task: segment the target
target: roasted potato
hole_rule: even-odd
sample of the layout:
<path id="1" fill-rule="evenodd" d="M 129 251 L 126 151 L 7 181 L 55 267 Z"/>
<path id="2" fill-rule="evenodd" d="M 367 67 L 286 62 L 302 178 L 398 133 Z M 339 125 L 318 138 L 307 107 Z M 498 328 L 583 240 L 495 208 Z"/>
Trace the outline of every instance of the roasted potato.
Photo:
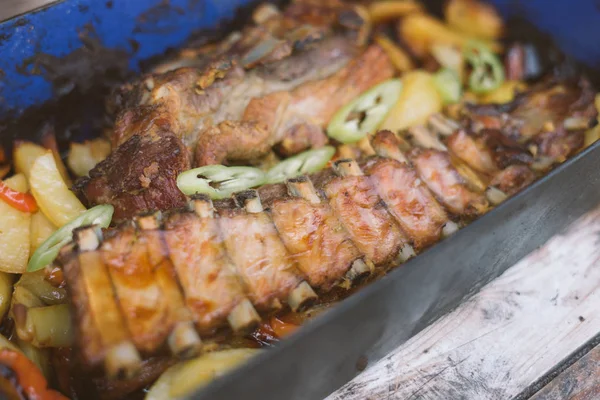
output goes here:
<path id="1" fill-rule="evenodd" d="M 8 311 L 9 311 L 13 289 L 14 276 L 10 274 L 4 272 L 0 272 L 0 318 L 1 320 Z"/>
<path id="2" fill-rule="evenodd" d="M 484 39 L 497 39 L 501 37 L 504 29 L 502 19 L 494 7 L 490 5 L 477 0 L 449 0 L 446 5 L 445 10 L 445 17 L 450 27 L 471 36 Z"/>
<path id="3" fill-rule="evenodd" d="M 0 271 L 11 273 L 23 273 L 26 269 L 30 251 L 30 226 L 31 214 L 20 211 L 0 200 Z M 15 190 L 23 192 L 27 192 L 27 182 L 25 178 L 22 174 L 17 174 L 10 178 L 3 181 L 6 185 Z"/>
<path id="4" fill-rule="evenodd" d="M 424 10 L 421 4 L 413 0 L 384 0 L 382 1 L 377 1 L 370 4 L 368 10 L 372 22 L 375 23 L 392 20 L 416 12 L 420 12 Z"/>
<path id="5" fill-rule="evenodd" d="M 395 68 L 400 72 L 404 73 L 414 69 L 415 67 L 413 62 L 408 54 L 387 37 L 383 34 L 379 34 L 374 37 L 375 42 L 385 51 Z"/>
<path id="6" fill-rule="evenodd" d="M 260 352 L 260 350 L 254 349 L 244 349 L 240 348 L 213 352 L 205 354 L 197 358 L 177 364 L 165 371 L 150 389 L 146 396 L 145 400 L 162 400 L 183 398 L 194 390 L 208 383 L 215 378 L 225 373 L 246 361 L 254 355 Z"/>
<path id="7" fill-rule="evenodd" d="M 32 215 L 31 220 L 30 234 L 31 236 L 30 240 L 31 252 L 32 253 L 57 229 L 55 225 L 45 216 L 43 212 L 39 211 Z"/>
<path id="8" fill-rule="evenodd" d="M 58 146 L 53 128 L 48 127 L 45 131 L 42 136 L 42 143 L 45 148 L 52 151 L 53 157 L 54 157 L 57 168 L 65 183 L 69 186 L 72 184 L 70 177 L 62 159 L 59 151 Z"/>
<path id="9" fill-rule="evenodd" d="M 436 18 L 425 14 L 416 13 L 409 15 L 402 20 L 399 25 L 399 35 L 416 55 L 423 57 L 431 52 L 432 46 L 437 45 L 450 45 L 461 49 L 474 38 L 461 32 L 455 31 Z M 488 40 L 484 42 L 486 46 L 498 53 L 502 48 L 500 44 L 496 42 Z"/>
<path id="10" fill-rule="evenodd" d="M 507 103 L 513 100 L 516 93 L 525 90 L 526 84 L 520 81 L 505 81 L 496 89 L 479 97 L 479 102 L 487 104 L 493 103 L 498 104 Z"/>
<path id="11" fill-rule="evenodd" d="M 86 210 L 82 203 L 78 200 L 74 193 L 70 191 L 59 172 L 54 158 L 52 152 L 48 151 L 44 155 L 37 158 L 34 162 L 30 172 L 30 182 L 31 190 L 37 202 L 39 207 L 45 215 L 55 226 L 60 227 L 73 219 Z"/>
<path id="12" fill-rule="evenodd" d="M 67 161 L 69 168 L 78 176 L 86 176 L 93 167 L 98 163 L 102 161 L 109 155 L 111 150 L 110 143 L 106 140 L 102 138 L 92 140 L 81 143 L 72 142 L 70 145 L 70 149 Z"/>
<path id="13" fill-rule="evenodd" d="M 399 100 L 390 112 L 380 128 L 398 132 L 415 125 L 423 123 L 431 115 L 441 111 L 443 104 L 441 97 L 436 88 L 431 75 L 421 70 L 417 70 L 404 75 L 402 79 L 403 85 L 401 94 Z"/>
<path id="14" fill-rule="evenodd" d="M 31 168 L 35 159 L 45 154 L 47 150 L 43 147 L 34 143 L 26 141 L 20 141 L 15 143 L 13 157 L 16 172 L 24 174 L 29 179 Z"/>

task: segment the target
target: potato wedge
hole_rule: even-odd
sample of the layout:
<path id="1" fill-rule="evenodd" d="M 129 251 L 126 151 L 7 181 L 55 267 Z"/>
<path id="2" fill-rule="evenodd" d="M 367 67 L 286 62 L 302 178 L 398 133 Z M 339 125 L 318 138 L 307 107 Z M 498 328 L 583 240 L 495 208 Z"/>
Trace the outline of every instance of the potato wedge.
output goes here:
<path id="1" fill-rule="evenodd" d="M 72 184 L 71 180 L 65 165 L 61 157 L 55 135 L 54 128 L 47 126 L 43 134 L 41 141 L 43 145 L 46 149 L 51 150 L 54 157 L 57 168 L 61 175 L 65 183 L 69 186 Z"/>
<path id="2" fill-rule="evenodd" d="M 433 45 L 448 45 L 457 47 L 461 49 L 473 38 L 469 35 L 455 31 L 436 18 L 425 14 L 417 13 L 409 15 L 403 19 L 399 25 L 399 35 L 415 54 L 422 57 L 429 53 Z M 497 42 L 485 40 L 484 43 L 495 52 L 501 52 L 502 46 Z"/>
<path id="3" fill-rule="evenodd" d="M 109 154 L 111 150 L 110 144 L 107 140 L 100 138 L 91 141 L 87 141 L 83 143 L 78 143 L 72 142 L 70 145 L 70 149 L 67 161 L 69 168 L 78 176 L 86 176 L 93 167 L 98 163 L 104 160 Z"/>
<path id="4" fill-rule="evenodd" d="M 38 212 L 32 215 L 31 219 L 30 236 L 31 234 L 30 243 L 31 248 L 30 250 L 32 254 L 50 235 L 56 231 L 56 226 L 45 216 L 43 212 L 38 211 Z"/>
<path id="5" fill-rule="evenodd" d="M 423 11 L 423 8 L 421 4 L 413 0 L 384 0 L 382 1 L 377 1 L 369 5 L 368 11 L 372 22 L 375 23 L 392 20 L 406 15 L 411 13 Z"/>
<path id="6" fill-rule="evenodd" d="M 431 75 L 421 70 L 417 70 L 405 74 L 402 79 L 403 85 L 401 94 L 399 99 L 388 115 L 386 119 L 380 127 L 380 129 L 386 129 L 397 132 L 418 124 L 425 122 L 428 117 L 433 114 L 441 111 L 443 102 L 436 88 Z"/>
<path id="7" fill-rule="evenodd" d="M 0 200 L 0 271 L 11 273 L 21 273 L 25 271 L 30 253 L 30 226 L 31 214 L 22 212 Z M 4 181 L 5 184 L 15 190 L 27 192 L 27 183 L 25 178 L 22 174 L 18 174 Z"/>
<path id="8" fill-rule="evenodd" d="M 209 383 L 210 381 L 234 368 L 261 351 L 257 349 L 241 348 L 213 352 L 205 354 L 197 358 L 177 364 L 166 370 L 150 389 L 146 395 L 145 400 L 162 400 L 183 398 L 194 390 Z"/>
<path id="9" fill-rule="evenodd" d="M 446 20 L 451 28 L 464 33 L 468 35 L 483 39 L 499 39 L 502 35 L 504 29 L 502 19 L 494 7 L 490 5 L 477 0 L 448 0 L 444 11 Z"/>
<path id="10" fill-rule="evenodd" d="M 462 84 L 465 80 L 465 64 L 461 49 L 448 45 L 438 44 L 434 44 L 431 48 L 431 54 L 440 65 L 455 71 L 459 77 Z"/>
<path id="11" fill-rule="evenodd" d="M 10 274 L 4 272 L 0 272 L 0 319 L 4 317 L 4 316 L 8 311 L 10 307 L 13 288 L 14 277 Z"/>
<path id="12" fill-rule="evenodd" d="M 43 147 L 34 143 L 26 141 L 19 141 L 21 142 L 16 142 L 14 147 L 13 158 L 16 172 L 24 174 L 29 179 L 31 166 L 32 166 L 35 159 L 45 154 L 47 150 Z"/>
<path id="13" fill-rule="evenodd" d="M 489 104 L 493 103 L 498 104 L 508 103 L 514 99 L 516 92 L 523 91 L 526 87 L 526 83 L 519 81 L 505 81 L 496 89 L 479 97 L 479 103 Z"/>
<path id="14" fill-rule="evenodd" d="M 392 63 L 397 70 L 403 73 L 413 70 L 415 66 L 409 55 L 386 36 L 382 34 L 379 34 L 374 37 L 375 42 L 385 51 L 389 58 Z"/>
<path id="15" fill-rule="evenodd" d="M 73 219 L 86 210 L 83 205 L 69 189 L 63 180 L 57 168 L 52 152 L 49 151 L 45 154 L 37 158 L 34 162 L 30 172 L 30 182 L 31 190 L 41 210 L 55 226 L 62 226 Z"/>
<path id="16" fill-rule="evenodd" d="M 26 178 L 24 174 L 18 173 L 8 178 L 3 181 L 8 187 L 14 190 L 25 193 L 29 191 L 29 186 Z"/>

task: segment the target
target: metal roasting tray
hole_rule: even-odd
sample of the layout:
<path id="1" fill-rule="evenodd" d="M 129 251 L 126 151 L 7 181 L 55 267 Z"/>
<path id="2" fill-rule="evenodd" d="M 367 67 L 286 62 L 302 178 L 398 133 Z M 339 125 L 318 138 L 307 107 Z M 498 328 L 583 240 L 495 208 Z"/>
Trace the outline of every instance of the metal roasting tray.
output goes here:
<path id="1" fill-rule="evenodd" d="M 600 203 L 600 143 L 596 143 L 523 191 L 457 233 L 344 300 L 327 312 L 310 321 L 300 330 L 279 344 L 190 397 L 199 400 L 278 400 L 321 399 L 348 381 L 368 364 L 373 363 L 460 303 L 577 218 Z M 201 29 L 213 28 L 221 21 L 233 18 L 238 7 L 247 6 L 252 0 L 102 0 L 65 0 L 5 21 L 0 24 L 0 138 L 14 137 L 14 133 L 1 131 L 19 116 L 69 89 L 63 80 L 68 73 L 88 79 L 100 79 L 82 73 L 85 63 L 62 72 L 48 67 L 54 65 L 63 66 L 98 49 L 87 40 L 91 37 L 109 54 L 127 55 L 125 68 L 137 73 L 141 61 L 163 53 L 169 48 L 181 46 L 187 37 L 202 35 Z M 600 9 L 594 0 L 529 0 L 525 2 L 493 0 L 505 16 L 517 16 L 549 34 L 564 52 L 586 66 L 595 82 L 600 76 L 600 44 L 596 38 L 600 36 Z M 6 18 L 10 10 L 2 10 L 0 5 L 0 18 Z M 33 4 L 46 4 L 48 0 L 37 0 Z M 100 71 L 100 75 L 111 69 L 109 65 Z"/>

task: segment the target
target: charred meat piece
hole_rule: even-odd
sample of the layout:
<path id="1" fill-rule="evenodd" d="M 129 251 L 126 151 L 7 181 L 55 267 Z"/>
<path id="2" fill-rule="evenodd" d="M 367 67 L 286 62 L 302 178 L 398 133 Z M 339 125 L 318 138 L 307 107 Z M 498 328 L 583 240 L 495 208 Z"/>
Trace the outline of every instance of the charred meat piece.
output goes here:
<path id="1" fill-rule="evenodd" d="M 454 155 L 458 157 L 469 166 L 479 172 L 490 175 L 496 172 L 498 168 L 495 162 L 493 153 L 487 145 L 484 137 L 476 137 L 473 135 L 469 135 L 465 129 L 459 129 L 447 138 L 447 145 L 449 149 Z"/>
<path id="2" fill-rule="evenodd" d="M 438 241 L 441 237 L 443 226 L 448 222 L 448 218 L 444 210 L 418 177 L 416 172 L 406 164 L 390 159 L 377 159 L 368 163 L 365 171 L 372 181 L 374 186 L 389 210 L 399 224 L 403 231 L 407 234 L 417 251 Z"/>
<path id="3" fill-rule="evenodd" d="M 294 259 L 287 251 L 277 232 L 269 215 L 264 212 L 256 191 L 247 191 L 237 194 L 238 201 L 245 209 L 240 208 L 220 210 L 220 218 L 218 218 L 222 239 L 239 275 L 244 282 L 248 289 L 248 295 L 253 305 L 260 311 L 267 312 L 279 309 L 283 303 L 289 303 L 292 309 L 300 307 L 295 296 L 297 290 L 303 282 L 303 277 L 298 269 Z"/>
<path id="4" fill-rule="evenodd" d="M 145 136 L 135 135 L 120 146 L 105 160 L 90 171 L 90 176 L 78 181 L 73 189 L 87 205 L 104 204 L 111 204 L 115 207 L 114 220 L 120 220 L 131 217 L 137 213 L 159 209 L 161 210 L 184 206 L 186 199 L 176 185 L 176 177 L 182 171 L 190 168 L 189 158 L 186 150 L 181 141 L 173 135 L 167 134 L 163 136 Z"/>
<path id="5" fill-rule="evenodd" d="M 174 321 L 169 314 L 168 304 L 171 302 L 166 298 L 156 278 L 155 270 L 145 246 L 138 243 L 137 235 L 134 226 L 128 224 L 124 228 L 113 231 L 115 233 L 104 240 L 99 250 L 110 276 L 127 327 L 131 335 L 133 342 L 141 352 L 148 353 L 156 351 L 166 340 L 168 335 L 174 327 Z"/>
<path id="6" fill-rule="evenodd" d="M 74 232 L 75 243 L 78 249 L 77 253 L 73 252 L 73 246 L 70 253 L 63 253 L 62 262 L 67 282 L 72 291 L 73 301 L 75 305 L 75 318 L 79 333 L 78 338 L 84 362 L 91 367 L 103 361 L 106 373 L 109 377 L 116 378 L 129 377 L 135 375 L 141 364 L 140 356 L 131 340 L 122 315 L 116 301 L 109 273 L 103 262 L 101 254 L 98 250 L 102 235 L 99 229 L 92 227 L 84 227 Z"/>
<path id="7" fill-rule="evenodd" d="M 466 180 L 457 170 L 452 163 L 449 154 L 438 150 L 428 149 L 416 149 L 411 152 L 410 157 L 419 176 L 438 199 L 451 213 L 460 216 L 474 217 L 483 213 L 487 210 L 488 206 L 487 201 L 483 195 L 470 189 Z"/>
<path id="8" fill-rule="evenodd" d="M 354 160 L 340 160 L 335 164 L 341 176 L 333 178 L 323 188 L 325 193 L 334 212 L 349 233 L 354 243 L 367 259 L 377 265 L 391 263 L 399 254 L 408 241 L 392 217 L 387 210 L 377 191 L 368 177 L 364 175 Z"/>
<path id="9" fill-rule="evenodd" d="M 538 155 L 548 157 L 557 162 L 563 162 L 583 147 L 584 141 L 584 130 L 582 129 L 569 131 L 562 124 L 551 131 L 543 132 L 535 137 L 532 142 L 536 147 Z"/>
<path id="10" fill-rule="evenodd" d="M 212 203 L 203 199 L 198 199 L 191 202 L 194 211 L 173 213 L 165 222 L 164 238 L 169 250 L 170 258 L 176 271 L 184 293 L 186 303 L 192 314 L 200 333 L 209 333 L 225 325 L 236 308 L 246 300 L 245 290 L 233 267 L 220 238 L 217 223 L 212 214 Z M 236 323 L 234 328 L 238 330 L 243 329 L 246 325 Z M 256 314 L 254 313 L 246 323 L 251 324 Z"/>
<path id="11" fill-rule="evenodd" d="M 271 213 L 273 221 L 281 238 L 287 249 L 297 262 L 299 267 L 306 276 L 310 285 L 323 291 L 328 291 L 343 278 L 354 262 L 362 256 L 352 241 L 348 233 L 334 214 L 328 204 L 320 200 L 311 183 L 305 176 L 288 182 L 289 190 L 295 196 L 282 198 L 274 201 L 271 207 Z"/>
<path id="12" fill-rule="evenodd" d="M 497 188 L 508 195 L 514 194 L 533 182 L 537 177 L 531 169 L 524 165 L 511 165 L 496 174 L 490 183 L 490 185 Z"/>
<path id="13" fill-rule="evenodd" d="M 470 105 L 467 109 L 467 116 L 476 132 L 483 128 L 499 129 L 510 138 L 520 143 L 527 143 L 541 133 L 555 130 L 563 126 L 568 118 L 583 118 L 592 121 L 597 115 L 594 105 L 594 92 L 589 81 L 581 80 L 578 84 L 560 83 L 552 81 L 538 85 L 530 90 L 520 94 L 510 103 L 498 105 Z"/>

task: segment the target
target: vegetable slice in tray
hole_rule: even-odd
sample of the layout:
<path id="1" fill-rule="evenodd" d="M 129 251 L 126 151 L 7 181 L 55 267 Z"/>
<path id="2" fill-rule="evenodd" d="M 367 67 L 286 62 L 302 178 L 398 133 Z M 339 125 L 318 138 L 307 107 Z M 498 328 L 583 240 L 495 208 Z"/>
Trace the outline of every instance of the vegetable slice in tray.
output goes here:
<path id="1" fill-rule="evenodd" d="M 326 166 L 335 153 L 335 148 L 331 146 L 324 146 L 322 148 L 306 151 L 284 160 L 269 170 L 267 174 L 266 183 L 278 183 L 297 176 L 305 174 L 317 172 Z"/>
<path id="2" fill-rule="evenodd" d="M 373 87 L 345 106 L 336 113 L 329 124 L 327 128 L 328 135 L 342 143 L 353 143 L 358 141 L 370 133 L 374 132 L 383 121 L 399 99 L 402 88 L 402 82 L 398 79 L 391 79 Z"/>
<path id="3" fill-rule="evenodd" d="M 229 167 L 221 165 L 208 165 L 183 172 L 177 178 L 177 184 L 180 190 L 186 195 L 201 194 L 205 194 L 214 199 L 221 199 L 229 197 L 233 193 L 248 189 L 263 184 L 265 180 L 265 176 L 264 172 L 257 168 L 252 167 L 238 166 Z"/>
<path id="4" fill-rule="evenodd" d="M 72 231 L 77 228 L 83 226 L 96 224 L 104 228 L 109 227 L 114 210 L 113 205 L 98 205 L 86 211 L 68 223 L 64 225 L 54 233 L 41 245 L 36 250 L 29 261 L 27 271 L 32 272 L 43 268 L 54 260 L 63 246 L 72 240 Z"/>

